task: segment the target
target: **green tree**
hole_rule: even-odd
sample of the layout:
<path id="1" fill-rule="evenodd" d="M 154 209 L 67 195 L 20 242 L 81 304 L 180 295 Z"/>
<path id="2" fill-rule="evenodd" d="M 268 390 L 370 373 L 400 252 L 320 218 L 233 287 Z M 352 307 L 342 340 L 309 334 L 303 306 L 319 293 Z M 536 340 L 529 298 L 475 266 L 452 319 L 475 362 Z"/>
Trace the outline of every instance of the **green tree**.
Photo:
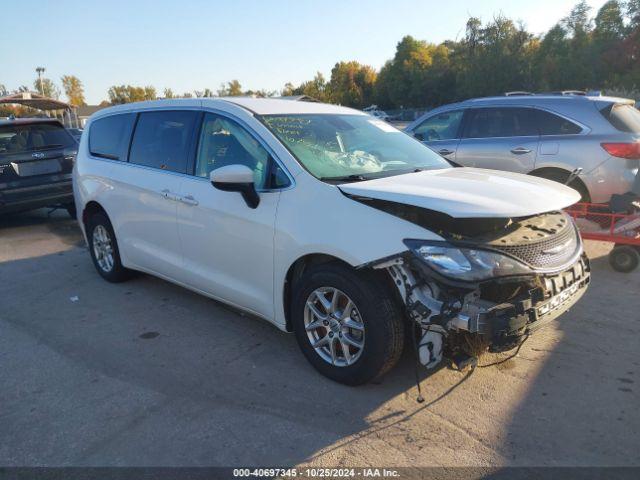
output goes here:
<path id="1" fill-rule="evenodd" d="M 113 86 L 109 88 L 108 93 L 110 103 L 114 105 L 147 100 L 153 100 L 157 98 L 157 96 L 155 88 L 151 86 L 139 87 L 128 85 L 122 85 L 118 86 Z"/>
<path id="2" fill-rule="evenodd" d="M 331 78 L 329 84 L 330 97 L 333 102 L 343 105 L 359 108 L 363 108 L 371 104 L 374 98 L 373 94 L 373 90 L 377 75 L 376 71 L 371 67 L 366 65 L 362 65 L 355 61 L 348 62 L 337 62 L 331 72 Z M 324 78 L 320 75 L 316 75 L 316 81 L 313 85 L 314 89 L 319 89 L 316 94 L 323 97 L 324 86 Z"/>
<path id="3" fill-rule="evenodd" d="M 47 78 L 42 78 L 41 80 L 37 79 L 34 82 L 34 89 L 46 97 L 55 99 L 59 99 L 60 95 L 60 89 L 53 83 L 51 79 Z"/>
<path id="4" fill-rule="evenodd" d="M 62 85 L 69 104 L 76 106 L 86 105 L 84 94 L 84 89 L 82 83 L 76 76 L 70 75 L 66 75 L 61 77 Z"/>
<path id="5" fill-rule="evenodd" d="M 628 0 L 626 4 L 626 15 L 629 21 L 629 29 L 633 31 L 636 28 L 640 27 L 640 0 Z"/>
<path id="6" fill-rule="evenodd" d="M 176 98 L 174 93 L 172 89 L 170 88 L 165 88 L 163 92 L 164 98 L 169 99 L 171 99 Z"/>
<path id="7" fill-rule="evenodd" d="M 221 84 L 220 88 L 217 92 L 218 96 L 243 96 L 243 91 L 241 85 L 239 81 L 234 79 L 234 80 L 230 81 L 225 84 Z"/>
<path id="8" fill-rule="evenodd" d="M 331 101 L 329 90 L 329 86 L 321 72 L 317 72 L 312 80 L 304 82 L 297 88 L 290 88 L 288 93 L 282 95 L 306 95 L 314 98 L 322 102 L 326 102 Z M 286 90 L 288 85 L 292 87 L 291 83 L 284 86 Z"/>

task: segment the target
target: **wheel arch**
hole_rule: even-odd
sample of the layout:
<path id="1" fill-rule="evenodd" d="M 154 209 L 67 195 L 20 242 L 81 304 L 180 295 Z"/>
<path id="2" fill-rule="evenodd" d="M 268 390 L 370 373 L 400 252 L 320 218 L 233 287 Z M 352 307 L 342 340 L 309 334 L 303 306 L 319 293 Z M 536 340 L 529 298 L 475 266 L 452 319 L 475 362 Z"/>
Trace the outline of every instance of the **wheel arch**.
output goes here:
<path id="1" fill-rule="evenodd" d="M 396 300 L 399 300 L 398 292 L 390 276 L 381 270 L 375 270 L 371 267 L 367 267 L 360 269 L 345 260 L 333 255 L 324 253 L 313 253 L 306 254 L 296 259 L 290 266 L 287 271 L 284 282 L 282 299 L 285 319 L 285 329 L 288 333 L 293 331 L 291 319 L 291 308 L 293 287 L 295 283 L 304 273 L 308 268 L 325 263 L 338 263 L 353 270 L 361 270 L 370 275 L 389 289 Z"/>
<path id="2" fill-rule="evenodd" d="M 109 218 L 108 214 L 102 205 L 98 201 L 92 200 L 85 205 L 82 214 L 82 222 L 85 227 L 89 219 L 89 218 L 97 213 L 103 213 Z"/>
<path id="3" fill-rule="evenodd" d="M 548 179 L 555 180 L 554 178 L 568 178 L 572 171 L 566 169 L 561 167 L 547 166 L 537 168 L 528 173 L 530 175 Z M 590 201 L 590 193 L 588 188 L 579 176 L 570 182 L 576 185 L 577 189 L 582 195 L 588 197 L 582 201 Z"/>
<path id="4" fill-rule="evenodd" d="M 354 268 L 349 263 L 335 256 L 322 253 L 306 254 L 296 259 L 289 267 L 285 276 L 282 299 L 285 318 L 285 328 L 288 333 L 293 331 L 291 320 L 291 305 L 293 285 L 304 273 L 309 267 L 325 263 L 337 262 L 349 267 Z"/>

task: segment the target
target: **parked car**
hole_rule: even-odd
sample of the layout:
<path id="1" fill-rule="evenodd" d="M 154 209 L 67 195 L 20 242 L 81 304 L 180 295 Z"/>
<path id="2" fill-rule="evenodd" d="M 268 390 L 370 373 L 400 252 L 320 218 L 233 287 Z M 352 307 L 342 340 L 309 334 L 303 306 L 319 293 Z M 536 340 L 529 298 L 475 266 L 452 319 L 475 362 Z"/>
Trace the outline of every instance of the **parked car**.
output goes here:
<path id="1" fill-rule="evenodd" d="M 370 115 L 382 120 L 387 121 L 391 120 L 391 118 L 385 111 L 381 110 L 376 106 L 378 105 L 372 105 L 369 107 L 367 107 L 363 109 L 364 112 L 369 114 Z"/>
<path id="2" fill-rule="evenodd" d="M 533 175 L 565 183 L 575 169 L 582 169 L 580 175 L 571 182 L 571 186 L 580 192 L 583 200 L 601 203 L 607 202 L 613 194 L 621 194 L 631 190 L 640 162 L 640 112 L 633 107 L 634 100 L 610 97 L 578 95 L 514 95 L 475 99 L 441 107 L 427 113 L 404 129 L 449 160 L 465 166 L 496 169 Z"/>
<path id="3" fill-rule="evenodd" d="M 78 145 L 58 120 L 39 118 L 21 118 L 0 121 L 0 214 L 33 209 L 49 206 L 61 206 L 67 209 L 71 215 L 75 218 L 71 174 Z"/>
<path id="4" fill-rule="evenodd" d="M 356 110 L 332 105 L 271 99 L 233 98 L 164 100 L 123 105 L 102 110 L 91 117 L 80 144 L 73 177 L 79 220 L 96 270 L 106 281 L 121 282 L 135 270 L 155 275 L 268 320 L 284 331 L 293 331 L 304 355 L 321 373 L 344 384 L 362 384 L 388 371 L 400 358 L 407 328 L 417 334 L 422 363 L 433 368 L 447 355 L 470 355 L 466 348 L 475 342 L 496 351 L 512 349 L 529 333 L 559 316 L 578 300 L 589 283 L 589 266 L 573 221 L 559 210 L 579 200 L 574 190 L 547 180 L 518 174 L 452 166 L 433 151 L 388 124 Z"/>
<path id="5" fill-rule="evenodd" d="M 83 130 L 79 128 L 67 128 L 67 130 L 78 143 L 79 143 L 82 133 Z"/>

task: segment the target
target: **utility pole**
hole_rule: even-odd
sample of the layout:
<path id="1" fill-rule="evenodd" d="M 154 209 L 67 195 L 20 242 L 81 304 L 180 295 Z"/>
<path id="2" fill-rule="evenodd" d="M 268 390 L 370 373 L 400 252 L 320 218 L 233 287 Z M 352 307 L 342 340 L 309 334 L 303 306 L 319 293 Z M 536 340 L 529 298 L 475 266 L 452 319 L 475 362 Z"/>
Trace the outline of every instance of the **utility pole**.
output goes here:
<path id="1" fill-rule="evenodd" d="M 38 79 L 40 90 L 41 95 L 44 95 L 44 93 L 42 81 L 42 74 L 44 73 L 45 69 L 44 67 L 38 67 L 37 66 L 36 71 L 38 75 Z"/>

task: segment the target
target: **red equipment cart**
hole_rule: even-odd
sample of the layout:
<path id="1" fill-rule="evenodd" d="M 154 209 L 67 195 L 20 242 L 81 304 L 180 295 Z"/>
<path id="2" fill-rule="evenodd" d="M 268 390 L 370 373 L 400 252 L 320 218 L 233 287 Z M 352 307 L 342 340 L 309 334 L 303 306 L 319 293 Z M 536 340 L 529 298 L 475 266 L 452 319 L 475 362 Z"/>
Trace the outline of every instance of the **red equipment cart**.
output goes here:
<path id="1" fill-rule="evenodd" d="M 632 272 L 640 262 L 640 210 L 633 213 L 612 213 L 608 204 L 578 203 L 566 209 L 566 210 L 575 220 L 583 239 L 587 239 L 610 242 L 614 243 L 614 247 L 609 255 L 609 262 L 614 269 L 621 272 Z"/>

